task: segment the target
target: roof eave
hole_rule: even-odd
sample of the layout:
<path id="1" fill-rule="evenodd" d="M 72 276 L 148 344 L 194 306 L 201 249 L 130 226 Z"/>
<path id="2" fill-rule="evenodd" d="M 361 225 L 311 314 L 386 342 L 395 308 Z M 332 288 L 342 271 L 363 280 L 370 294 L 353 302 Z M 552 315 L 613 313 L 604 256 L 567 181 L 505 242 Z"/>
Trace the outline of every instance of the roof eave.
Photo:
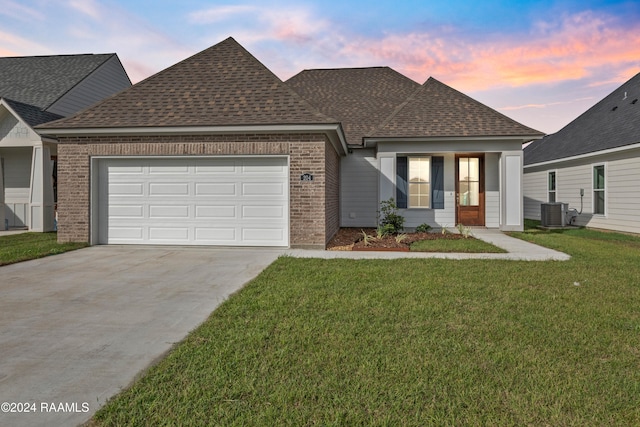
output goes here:
<path id="1" fill-rule="evenodd" d="M 35 129 L 40 135 L 46 135 L 56 137 L 64 136 L 69 137 L 101 136 L 112 135 L 124 136 L 165 135 L 175 135 L 188 134 L 192 135 L 205 134 L 223 134 L 256 133 L 262 134 L 271 133 L 300 133 L 317 132 L 324 133 L 337 151 L 341 156 L 347 155 L 348 150 L 343 129 L 340 123 L 328 123 L 324 124 L 288 124 L 266 125 L 234 125 L 212 126 L 170 126 L 132 127 L 108 127 L 64 128 L 47 128 L 46 125 Z"/>
<path id="2" fill-rule="evenodd" d="M 378 142 L 423 142 L 464 141 L 519 141 L 526 142 L 543 138 L 544 135 L 538 134 L 531 134 L 529 135 L 511 135 L 489 136 L 439 136 L 417 137 L 364 137 L 362 147 L 367 148 L 375 147 Z"/>
<path id="3" fill-rule="evenodd" d="M 535 163 L 527 164 L 523 166 L 524 169 L 533 168 L 551 165 L 594 157 L 615 153 L 637 149 L 640 149 L 640 142 L 636 143 L 612 148 L 610 149 L 600 150 L 582 154 L 554 159 Z"/>

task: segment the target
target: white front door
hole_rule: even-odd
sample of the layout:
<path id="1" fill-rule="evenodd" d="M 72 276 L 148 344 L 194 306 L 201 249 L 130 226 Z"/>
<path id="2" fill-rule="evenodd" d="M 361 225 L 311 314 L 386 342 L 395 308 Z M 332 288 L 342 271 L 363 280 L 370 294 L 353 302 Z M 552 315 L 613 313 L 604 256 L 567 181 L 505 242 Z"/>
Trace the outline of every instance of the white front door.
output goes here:
<path id="1" fill-rule="evenodd" d="M 287 157 L 230 157 L 200 158 L 186 157 L 181 158 L 135 158 L 99 159 L 98 164 L 98 207 L 98 243 L 107 244 L 217 245 L 234 246 L 289 246 L 288 208 L 289 178 Z"/>

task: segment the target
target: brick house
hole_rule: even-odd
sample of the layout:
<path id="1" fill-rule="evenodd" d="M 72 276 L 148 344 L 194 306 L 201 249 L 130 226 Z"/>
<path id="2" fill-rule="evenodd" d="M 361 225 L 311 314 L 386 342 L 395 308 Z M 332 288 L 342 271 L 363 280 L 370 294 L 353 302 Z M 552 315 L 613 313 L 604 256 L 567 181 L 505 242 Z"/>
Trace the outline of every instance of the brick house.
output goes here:
<path id="1" fill-rule="evenodd" d="M 155 75 L 77 115 L 39 127 L 39 132 L 58 139 L 59 172 L 59 241 L 87 241 L 93 244 L 177 244 L 243 246 L 323 247 L 341 226 L 374 227 L 380 201 L 396 197 L 410 228 L 424 222 L 436 226 L 451 226 L 460 222 L 504 229 L 522 229 L 522 142 L 541 137 L 541 133 L 520 124 L 431 78 L 422 86 L 386 67 L 304 71 L 284 83 L 231 37 Z"/>

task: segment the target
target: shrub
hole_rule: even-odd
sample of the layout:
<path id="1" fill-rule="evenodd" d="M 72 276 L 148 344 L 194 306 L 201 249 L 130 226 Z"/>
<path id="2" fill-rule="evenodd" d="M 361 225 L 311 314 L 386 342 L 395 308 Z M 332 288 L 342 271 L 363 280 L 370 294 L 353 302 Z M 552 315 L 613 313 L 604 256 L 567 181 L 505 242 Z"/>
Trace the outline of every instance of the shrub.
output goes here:
<path id="1" fill-rule="evenodd" d="M 397 206 L 394 199 L 392 198 L 380 203 L 379 220 L 379 227 L 390 232 L 388 234 L 396 234 L 404 230 L 404 225 L 405 219 L 402 215 L 398 214 Z"/>
<path id="2" fill-rule="evenodd" d="M 432 228 L 429 224 L 423 223 L 416 227 L 415 231 L 419 233 L 424 233 L 429 232 Z"/>

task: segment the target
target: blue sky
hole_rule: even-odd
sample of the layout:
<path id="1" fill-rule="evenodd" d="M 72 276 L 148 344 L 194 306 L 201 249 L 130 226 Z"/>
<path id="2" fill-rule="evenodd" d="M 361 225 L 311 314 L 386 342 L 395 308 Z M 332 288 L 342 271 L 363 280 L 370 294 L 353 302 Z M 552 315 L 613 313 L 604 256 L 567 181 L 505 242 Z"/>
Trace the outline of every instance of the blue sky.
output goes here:
<path id="1" fill-rule="evenodd" d="M 496 0 L 471 1 L 301 0 L 250 0 L 237 2 L 192 0 L 0 0 L 0 56 L 15 56 L 114 52 L 118 54 L 132 80 L 136 82 L 231 36 L 239 42 L 283 80 L 304 69 L 387 65 L 421 83 L 431 76 L 525 124 L 548 133 L 558 130 L 634 75 L 640 71 L 640 2 L 579 0 L 514 1 Z"/>

